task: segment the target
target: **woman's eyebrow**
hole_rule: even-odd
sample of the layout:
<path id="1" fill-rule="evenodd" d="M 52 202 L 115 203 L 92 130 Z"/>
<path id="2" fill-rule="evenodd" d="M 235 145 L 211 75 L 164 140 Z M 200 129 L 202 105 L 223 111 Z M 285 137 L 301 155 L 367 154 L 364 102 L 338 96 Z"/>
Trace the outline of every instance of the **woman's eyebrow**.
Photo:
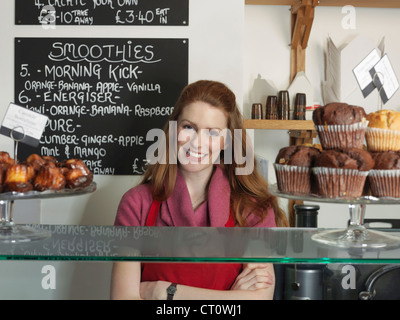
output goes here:
<path id="1" fill-rule="evenodd" d="M 199 127 L 196 123 L 191 121 L 187 119 L 182 119 L 178 122 L 180 123 L 185 122 L 187 122 L 193 126 L 197 127 L 197 128 Z M 208 127 L 206 128 L 201 128 L 204 129 L 211 130 L 216 129 L 220 131 L 224 130 L 223 129 L 218 127 Z"/>

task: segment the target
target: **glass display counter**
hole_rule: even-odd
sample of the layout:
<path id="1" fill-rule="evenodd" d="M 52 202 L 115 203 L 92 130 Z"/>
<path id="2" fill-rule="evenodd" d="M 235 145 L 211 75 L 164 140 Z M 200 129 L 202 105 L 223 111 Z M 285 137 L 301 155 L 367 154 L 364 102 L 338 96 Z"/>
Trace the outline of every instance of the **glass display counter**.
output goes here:
<path id="1" fill-rule="evenodd" d="M 255 262 L 275 264 L 276 286 L 276 299 L 371 299 L 375 297 L 375 292 L 391 292 L 386 282 L 377 289 L 377 278 L 390 271 L 399 269 L 400 256 L 400 229 L 388 229 L 379 231 L 394 240 L 395 245 L 373 246 L 364 240 L 353 242 L 351 246 L 340 246 L 324 241 L 318 241 L 318 237 L 334 230 L 311 228 L 224 228 L 202 227 L 124 227 L 81 225 L 17 225 L 12 222 L 11 215 L 12 202 L 28 198 L 39 199 L 75 196 L 96 191 L 96 183 L 87 188 L 80 190 L 43 193 L 15 194 L 2 194 L 0 198 L 2 223 L 0 225 L 0 261 L 40 261 L 51 265 L 53 261 L 101 262 L 132 261 L 143 262 L 244 263 Z M 349 205 L 390 204 L 399 204 L 398 199 L 383 199 L 363 198 L 347 202 L 343 200 L 338 201 Z M 355 215 L 353 227 L 362 228 L 364 234 L 364 228 L 361 224 L 363 211 Z M 356 286 L 350 290 L 340 285 L 351 276 Z M 278 196 L 298 198 L 296 195 L 281 194 L 272 186 L 271 191 Z M 327 202 L 333 201 L 311 196 L 308 201 Z M 392 277 L 388 283 L 395 283 Z"/>
<path id="2" fill-rule="evenodd" d="M 0 260 L 75 260 L 98 261 L 216 262 L 268 262 L 282 264 L 288 264 L 364 263 L 395 264 L 400 262 L 400 230 L 389 229 L 379 232 L 392 240 L 395 245 L 373 246 L 363 239 L 350 246 L 342 246 L 318 240 L 320 236 L 329 233 L 330 229 L 302 228 L 224 228 L 202 227 L 126 227 L 71 225 L 15 225 L 12 221 L 10 212 L 13 201 L 23 199 L 68 197 L 91 193 L 96 190 L 96 183 L 79 190 L 63 190 L 59 192 L 52 192 L 16 194 L 1 194 L 0 201 L 2 206 L 0 230 Z M 364 199 L 350 199 L 351 204 L 400 204 L 399 199 Z M 271 186 L 271 192 L 277 196 L 292 197 L 292 195 L 281 194 L 276 190 L 276 186 Z M 359 217 L 354 225 L 365 233 L 364 227 L 360 225 L 363 219 Z M 310 197 L 310 201 L 324 202 L 333 200 Z M 342 204 L 348 200 L 340 200 Z"/>
<path id="3" fill-rule="evenodd" d="M 361 264 L 366 263 L 391 264 L 400 263 L 400 248 L 345 248 L 329 246 L 314 241 L 312 237 L 322 230 L 311 228 L 231 228 L 195 227 L 124 227 L 102 226 L 62 225 L 29 225 L 28 228 L 36 228 L 49 233 L 49 237 L 35 241 L 15 243 L 0 243 L 0 260 L 48 260 L 123 261 L 174 262 L 268 262 L 281 264 L 290 263 L 324 264 L 331 263 Z M 386 233 L 394 237 L 400 237 L 400 230 L 391 230 Z"/>

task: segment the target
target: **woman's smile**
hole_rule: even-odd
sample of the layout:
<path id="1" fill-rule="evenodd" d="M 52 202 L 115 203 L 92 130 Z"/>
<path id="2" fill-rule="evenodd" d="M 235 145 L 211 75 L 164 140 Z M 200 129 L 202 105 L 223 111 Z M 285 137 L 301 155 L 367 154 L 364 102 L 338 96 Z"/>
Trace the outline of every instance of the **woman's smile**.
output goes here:
<path id="1" fill-rule="evenodd" d="M 196 160 L 200 161 L 206 157 L 207 155 L 208 154 L 200 153 L 189 149 L 185 151 L 186 157 L 192 159 L 192 160 Z"/>

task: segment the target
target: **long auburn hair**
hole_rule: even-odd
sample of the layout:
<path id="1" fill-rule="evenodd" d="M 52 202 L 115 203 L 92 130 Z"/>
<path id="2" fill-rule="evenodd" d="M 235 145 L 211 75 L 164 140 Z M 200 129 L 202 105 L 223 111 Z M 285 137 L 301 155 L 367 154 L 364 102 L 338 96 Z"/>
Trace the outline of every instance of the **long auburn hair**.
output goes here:
<path id="1" fill-rule="evenodd" d="M 269 193 L 268 185 L 258 171 L 254 155 L 250 157 L 245 153 L 253 149 L 246 145 L 246 131 L 243 126 L 243 119 L 236 103 L 236 98 L 233 92 L 226 86 L 220 82 L 204 80 L 200 80 L 185 87 L 181 93 L 176 103 L 168 121 L 164 128 L 166 140 L 166 146 L 165 155 L 166 163 L 157 162 L 148 166 L 143 176 L 141 183 L 147 183 L 151 182 L 152 186 L 153 199 L 160 201 L 164 201 L 173 193 L 179 164 L 175 163 L 168 163 L 169 156 L 169 138 L 170 121 L 177 121 L 184 107 L 194 102 L 199 101 L 207 103 L 222 110 L 227 115 L 228 121 L 228 129 L 231 134 L 231 138 L 232 148 L 227 148 L 230 150 L 241 151 L 236 149 L 241 146 L 242 155 L 254 160 L 254 169 L 246 175 L 240 175 L 236 174 L 236 168 L 243 169 L 243 165 L 236 163 L 234 155 L 229 160 L 229 164 L 224 164 L 224 150 L 221 151 L 220 158 L 220 167 L 228 178 L 231 190 L 231 206 L 235 216 L 236 225 L 243 227 L 247 226 L 247 216 L 249 212 L 257 215 L 262 220 L 266 218 L 268 208 L 273 208 L 275 215 L 275 222 L 278 227 L 288 227 L 288 222 L 286 216 L 282 209 L 279 207 L 277 198 Z M 234 134 L 238 130 L 242 130 L 242 135 Z"/>

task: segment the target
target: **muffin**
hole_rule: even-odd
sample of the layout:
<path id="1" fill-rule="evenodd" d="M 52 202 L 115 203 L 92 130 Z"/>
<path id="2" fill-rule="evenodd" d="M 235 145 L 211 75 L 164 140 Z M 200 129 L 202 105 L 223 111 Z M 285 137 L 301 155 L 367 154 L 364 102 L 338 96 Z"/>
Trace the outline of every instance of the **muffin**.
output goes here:
<path id="1" fill-rule="evenodd" d="M 66 184 L 66 177 L 62 174 L 61 169 L 57 167 L 53 164 L 54 165 L 50 165 L 42 166 L 39 170 L 35 178 L 33 186 L 35 190 L 39 191 L 52 190 L 60 190 L 64 188 Z"/>
<path id="2" fill-rule="evenodd" d="M 400 112 L 392 110 L 381 110 L 367 115 L 367 119 L 369 122 L 368 127 L 366 131 L 366 137 L 367 147 L 369 151 L 374 152 L 380 152 L 392 150 L 393 151 L 400 151 Z"/>
<path id="3" fill-rule="evenodd" d="M 19 164 L 14 164 L 9 167 L 6 172 L 3 188 L 3 191 L 8 192 L 27 192 L 33 190 L 33 186 L 29 180 L 29 169 L 27 165 Z"/>
<path id="4" fill-rule="evenodd" d="M 42 157 L 37 154 L 30 154 L 23 163 L 30 166 L 34 169 L 35 173 L 35 175 L 46 162 Z"/>
<path id="5" fill-rule="evenodd" d="M 321 153 L 317 148 L 298 145 L 300 146 L 290 146 L 280 149 L 275 161 L 274 166 L 277 181 L 278 189 L 283 192 L 299 194 L 308 194 L 312 192 L 311 188 L 313 184 L 311 180 L 311 168 L 314 164 L 315 158 Z"/>
<path id="6" fill-rule="evenodd" d="M 8 169 L 11 165 L 5 163 L 1 163 L 0 161 L 0 194 L 3 190 L 3 187 L 5 179 L 6 173 Z"/>
<path id="7" fill-rule="evenodd" d="M 385 152 L 375 153 L 372 155 L 375 162 L 373 169 L 369 172 L 368 179 L 371 192 L 372 195 L 378 197 L 385 197 L 400 198 L 400 152 L 396 151 L 387 151 Z"/>
<path id="8" fill-rule="evenodd" d="M 11 165 L 15 164 L 15 163 L 14 159 L 11 158 L 8 152 L 2 151 L 0 151 L 0 164 L 6 164 Z"/>
<path id="9" fill-rule="evenodd" d="M 365 150 L 357 148 L 349 148 L 340 150 L 326 150 L 316 157 L 313 171 L 317 184 L 318 194 L 324 197 L 333 198 L 346 198 L 359 197 L 362 195 L 368 172 L 373 168 L 375 163 L 371 154 Z"/>
<path id="10" fill-rule="evenodd" d="M 69 159 L 64 161 L 62 165 L 65 169 L 61 168 L 61 172 L 65 175 L 66 181 L 66 186 L 71 189 L 82 188 L 89 186 L 93 180 L 93 174 L 88 168 L 85 164 L 83 160 L 79 159 Z"/>
<path id="11" fill-rule="evenodd" d="M 313 121 L 323 148 L 324 149 L 337 149 L 358 148 L 362 148 L 365 138 L 365 133 L 367 125 L 365 109 L 359 106 L 348 105 L 347 103 L 332 103 L 319 107 L 313 111 Z"/>

